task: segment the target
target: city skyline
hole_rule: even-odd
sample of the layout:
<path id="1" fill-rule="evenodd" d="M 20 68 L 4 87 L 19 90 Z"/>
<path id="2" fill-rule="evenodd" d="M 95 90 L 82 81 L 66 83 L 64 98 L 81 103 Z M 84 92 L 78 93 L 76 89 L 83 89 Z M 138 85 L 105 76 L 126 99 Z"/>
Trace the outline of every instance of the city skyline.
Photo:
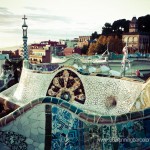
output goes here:
<path id="1" fill-rule="evenodd" d="M 4 47 L 23 45 L 22 38 L 22 28 L 23 20 L 22 20 L 24 13 L 27 17 L 27 25 L 29 26 L 28 31 L 28 43 L 38 42 L 42 40 L 49 40 L 70 39 L 75 38 L 81 35 L 90 35 L 95 31 L 101 33 L 102 26 L 107 22 L 112 23 L 116 20 L 120 19 L 124 19 L 131 20 L 133 16 L 139 17 L 147 15 L 149 12 L 150 1 L 148 0 L 139 1 L 133 0 L 125 0 L 127 1 L 119 0 L 108 1 L 96 0 L 84 0 L 80 1 L 78 0 L 74 1 L 66 0 L 61 1 L 59 0 L 54 1 L 50 0 L 43 0 L 45 1 L 38 0 L 34 1 L 24 0 L 19 1 L 19 0 L 10 1 L 6 0 L 0 0 L 1 7 L 0 8 L 0 48 L 6 48 Z"/>

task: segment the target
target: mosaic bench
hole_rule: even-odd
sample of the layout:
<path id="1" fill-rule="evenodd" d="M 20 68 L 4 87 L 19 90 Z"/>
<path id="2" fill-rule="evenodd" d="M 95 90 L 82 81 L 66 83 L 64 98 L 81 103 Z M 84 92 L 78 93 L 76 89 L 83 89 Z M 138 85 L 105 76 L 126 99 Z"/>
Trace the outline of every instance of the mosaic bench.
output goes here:
<path id="1" fill-rule="evenodd" d="M 23 106 L 16 109 L 15 111 L 0 119 L 0 147 L 3 146 L 7 147 L 11 149 L 29 149 L 27 150 L 36 149 L 50 149 L 83 149 L 98 149 L 131 149 L 131 148 L 135 149 L 139 148 L 144 150 L 150 148 L 150 132 L 149 128 L 150 118 L 150 108 L 144 109 L 145 110 L 114 116 L 102 116 L 95 114 L 88 113 L 81 109 L 75 106 L 68 102 L 58 98 L 52 97 L 45 97 L 34 100 Z"/>
<path id="2" fill-rule="evenodd" d="M 30 150 L 37 149 L 65 149 L 63 150 L 74 149 L 98 149 L 135 149 L 139 148 L 144 150 L 150 147 L 149 137 L 150 137 L 149 123 L 150 107 L 150 79 L 145 83 L 126 78 L 114 78 L 91 75 L 83 75 L 78 72 L 72 67 L 63 67 L 51 72 L 43 72 L 35 71 L 23 68 L 20 83 L 0 93 L 1 100 L 1 104 L 7 104 L 5 108 L 11 109 L 12 111 L 4 115 L 0 119 L 0 146 L 4 149 L 26 149 Z"/>

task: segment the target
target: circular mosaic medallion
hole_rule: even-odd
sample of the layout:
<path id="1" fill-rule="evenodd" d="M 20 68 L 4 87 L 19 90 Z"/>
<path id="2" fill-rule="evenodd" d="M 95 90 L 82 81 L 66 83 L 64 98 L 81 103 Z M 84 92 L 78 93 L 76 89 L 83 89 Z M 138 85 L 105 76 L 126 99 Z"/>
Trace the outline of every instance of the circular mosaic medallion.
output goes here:
<path id="1" fill-rule="evenodd" d="M 80 103 L 84 104 L 85 100 L 85 94 L 84 90 L 83 85 L 80 79 L 73 71 L 69 70 L 63 70 L 56 74 L 56 75 L 53 79 L 49 87 L 47 92 L 47 96 L 49 96 L 58 97 L 67 101 L 74 101 L 74 100 Z"/>

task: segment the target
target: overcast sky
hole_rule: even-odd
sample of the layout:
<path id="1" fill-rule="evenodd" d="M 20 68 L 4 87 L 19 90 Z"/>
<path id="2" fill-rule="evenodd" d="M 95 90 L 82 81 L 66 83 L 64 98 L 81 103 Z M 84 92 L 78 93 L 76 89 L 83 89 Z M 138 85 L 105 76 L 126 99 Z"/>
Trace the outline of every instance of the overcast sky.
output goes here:
<path id="1" fill-rule="evenodd" d="M 101 33 L 102 26 L 107 22 L 112 23 L 116 20 L 121 19 L 126 19 L 131 20 L 133 16 L 139 17 L 144 16 L 150 13 L 150 0 L 0 0 L 0 48 L 18 45 L 22 45 L 22 26 L 23 22 L 22 18 L 24 14 L 27 16 L 28 34 L 28 43 L 39 42 L 37 41 L 47 40 L 72 39 L 82 35 L 90 35 L 95 31 Z"/>

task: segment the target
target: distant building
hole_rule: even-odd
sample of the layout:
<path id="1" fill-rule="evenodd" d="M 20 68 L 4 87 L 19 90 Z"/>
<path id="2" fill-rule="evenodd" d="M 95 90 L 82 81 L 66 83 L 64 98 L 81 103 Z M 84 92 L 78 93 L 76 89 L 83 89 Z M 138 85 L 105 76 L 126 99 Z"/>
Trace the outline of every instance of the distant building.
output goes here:
<path id="1" fill-rule="evenodd" d="M 51 51 L 50 50 L 36 49 L 35 51 L 35 48 L 32 52 L 32 55 L 29 56 L 29 58 L 32 64 L 33 63 L 50 63 L 51 61 Z"/>
<path id="2" fill-rule="evenodd" d="M 85 45 L 88 45 L 90 40 L 91 36 L 79 36 L 77 46 L 81 48 Z"/>
<path id="3" fill-rule="evenodd" d="M 81 49 L 77 47 L 75 48 L 65 48 L 64 51 L 64 55 L 67 56 L 71 55 L 76 53 L 81 55 Z"/>
<path id="4" fill-rule="evenodd" d="M 32 63 L 50 63 L 51 59 L 50 61 L 51 56 L 50 49 L 50 45 L 45 45 L 48 43 L 40 42 L 42 43 L 31 44 L 30 47 L 31 55 L 30 53 L 29 58 L 31 62 Z"/>
<path id="5" fill-rule="evenodd" d="M 150 54 L 150 34 L 148 33 L 138 31 L 138 23 L 136 17 L 133 17 L 129 25 L 129 31 L 128 33 L 124 33 L 122 36 L 122 40 L 124 44 L 125 43 L 127 42 L 128 43 L 129 51 L 130 53 L 134 53 L 136 51 L 143 53 L 147 53 L 149 52 Z"/>
<path id="6" fill-rule="evenodd" d="M 64 55 L 67 56 L 72 55 L 74 48 L 68 48 L 68 47 L 64 49 Z"/>
<path id="7" fill-rule="evenodd" d="M 8 50 L 2 50 L 1 52 L 0 50 L 0 54 L 3 54 L 3 56 L 9 56 L 10 59 L 18 59 L 22 56 L 19 55 L 19 50 L 11 51 L 12 50 L 6 51 Z"/>
<path id="8" fill-rule="evenodd" d="M 79 42 L 89 41 L 91 36 L 79 36 L 78 41 Z"/>
<path id="9" fill-rule="evenodd" d="M 39 43 L 37 43 L 31 44 L 29 49 L 31 53 L 30 52 L 29 59 L 30 59 L 32 63 L 50 63 L 51 61 L 51 57 L 52 53 L 54 55 L 63 55 L 63 51 L 66 46 L 55 41 L 50 41 L 50 40 L 48 41 L 43 41 Z"/>
<path id="10" fill-rule="evenodd" d="M 64 44 L 58 43 L 55 47 L 51 47 L 52 54 L 55 55 L 59 56 L 63 56 L 63 51 L 66 47 L 66 45 Z"/>
<path id="11" fill-rule="evenodd" d="M 10 59 L 9 58 L 9 54 L 3 54 L 1 50 L 0 53 L 0 60 Z"/>
<path id="12" fill-rule="evenodd" d="M 77 46 L 78 38 L 76 38 L 72 40 L 66 39 L 68 40 L 60 40 L 60 43 L 66 45 L 66 47 L 73 48 L 75 48 Z"/>

